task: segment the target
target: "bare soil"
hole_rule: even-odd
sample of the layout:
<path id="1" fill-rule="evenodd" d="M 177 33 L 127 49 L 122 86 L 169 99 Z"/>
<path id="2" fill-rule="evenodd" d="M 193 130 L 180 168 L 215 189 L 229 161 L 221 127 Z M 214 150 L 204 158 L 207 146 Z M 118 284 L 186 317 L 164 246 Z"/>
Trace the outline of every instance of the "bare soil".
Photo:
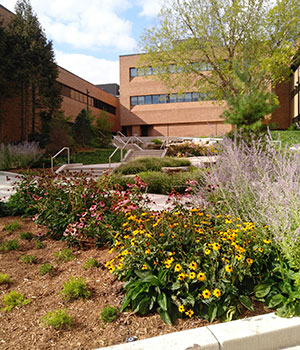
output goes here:
<path id="1" fill-rule="evenodd" d="M 18 217 L 0 218 L 0 243 L 13 239 L 18 239 L 20 247 L 18 251 L 0 252 L 0 273 L 8 274 L 12 281 L 10 285 L 0 285 L 0 349 L 5 350 L 11 349 L 18 350 L 75 349 L 73 350 L 94 349 L 126 342 L 129 337 L 135 337 L 139 340 L 172 332 L 209 325 L 207 321 L 197 318 L 179 320 L 172 326 L 165 324 L 158 315 L 153 315 L 141 317 L 130 312 L 120 313 L 113 323 L 106 324 L 100 320 L 101 311 L 108 305 L 119 307 L 123 298 L 122 289 L 123 284 L 110 274 L 104 266 L 105 262 L 111 258 L 108 252 L 108 248 L 98 249 L 93 248 L 86 250 L 73 250 L 76 257 L 71 262 L 59 263 L 54 254 L 67 246 L 64 242 L 49 240 L 44 241 L 45 246 L 42 250 L 35 247 L 35 240 L 29 241 L 20 239 L 20 232 L 31 232 L 36 234 L 47 229 L 36 226 L 30 219 L 22 219 Z M 85 278 L 92 295 L 87 301 L 65 302 L 59 292 L 66 281 L 72 276 Z M 74 318 L 74 326 L 68 330 L 56 330 L 43 324 L 42 318 L 48 311 L 67 308 L 69 314 Z M 8 312 L 1 310 L 3 306 L 2 301 L 4 295 L 8 294 L 12 290 L 16 290 L 32 301 L 27 305 Z M 51 263 L 55 268 L 55 276 L 46 275 L 39 276 L 39 268 L 42 263 Z M 242 317 L 246 317 L 272 312 L 259 303 L 255 303 L 255 312 L 245 311 Z M 5 225 L 17 220 L 21 224 L 21 228 L 10 234 L 4 229 Z M 37 256 L 37 264 L 26 264 L 18 259 L 24 254 Z M 84 270 L 83 266 L 89 258 L 96 258 L 101 267 Z"/>

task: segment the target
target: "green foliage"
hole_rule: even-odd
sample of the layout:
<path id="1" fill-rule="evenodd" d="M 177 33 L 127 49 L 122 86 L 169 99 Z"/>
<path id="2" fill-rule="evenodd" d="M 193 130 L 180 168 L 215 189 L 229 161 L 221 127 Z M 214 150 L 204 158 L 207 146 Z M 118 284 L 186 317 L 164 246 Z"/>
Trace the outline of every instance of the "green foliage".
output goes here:
<path id="1" fill-rule="evenodd" d="M 0 253 L 1 251 L 3 252 L 7 251 L 18 250 L 19 248 L 19 244 L 17 239 L 12 239 L 14 240 L 9 240 L 0 244 Z"/>
<path id="2" fill-rule="evenodd" d="M 247 67 L 244 72 L 238 71 L 236 67 L 234 72 L 242 84 L 246 86 L 246 89 L 242 90 L 239 94 L 234 95 L 230 94 L 226 94 L 227 110 L 223 113 L 226 122 L 241 129 L 242 134 L 253 134 L 257 136 L 262 132 L 267 130 L 267 125 L 264 123 L 271 113 L 272 114 L 279 104 L 276 94 L 272 92 L 268 91 L 266 87 L 261 87 L 253 80 Z"/>
<path id="3" fill-rule="evenodd" d="M 63 288 L 60 293 L 65 299 L 69 301 L 75 299 L 81 299 L 85 300 L 89 298 L 91 293 L 90 292 L 87 287 L 86 282 L 83 278 L 77 277 L 79 278 L 73 277 L 71 277 L 68 281 L 64 283 Z"/>
<path id="4" fill-rule="evenodd" d="M 26 264 L 35 264 L 37 263 L 37 259 L 36 256 L 30 255 L 24 255 L 19 258 L 19 259 Z"/>
<path id="5" fill-rule="evenodd" d="M 163 141 L 159 139 L 153 139 L 152 142 L 156 145 L 162 145 L 163 143 Z"/>
<path id="6" fill-rule="evenodd" d="M 189 142 L 183 142 L 185 143 L 177 144 L 172 144 L 168 147 L 167 151 L 167 155 L 171 157 L 182 157 L 201 156 L 208 156 L 217 155 L 218 153 L 218 145 L 214 145 L 206 146 Z"/>
<path id="7" fill-rule="evenodd" d="M 95 267 L 96 268 L 98 268 L 100 265 L 98 261 L 94 258 L 90 258 L 92 259 L 87 260 L 83 267 L 83 269 L 87 270 L 87 269 Z"/>
<path id="8" fill-rule="evenodd" d="M 73 131 L 74 137 L 76 141 L 79 145 L 84 146 L 90 143 L 95 137 L 95 131 L 93 127 L 92 126 L 93 119 L 90 111 L 83 108 L 76 118 L 73 127 Z"/>
<path id="9" fill-rule="evenodd" d="M 8 48 L 8 64 L 6 73 L 9 75 L 11 84 L 8 85 L 11 95 L 20 97 L 21 101 L 21 137 L 23 142 L 27 137 L 26 127 L 30 127 L 30 131 L 34 133 L 36 128 L 37 110 L 41 108 L 51 113 L 59 108 L 61 101 L 60 88 L 56 81 L 58 74 L 58 69 L 54 59 L 54 52 L 52 47 L 52 43 L 48 41 L 28 0 L 18 0 L 15 7 L 15 14 L 9 24 L 5 31 L 7 36 Z M 31 117 L 31 125 L 27 125 L 26 118 L 29 113 Z"/>
<path id="10" fill-rule="evenodd" d="M 118 174 L 128 175 L 129 174 L 136 174 L 141 172 L 150 171 L 160 171 L 162 167 L 172 167 L 185 166 L 189 166 L 192 164 L 186 159 L 179 159 L 168 157 L 163 158 L 153 157 L 146 157 L 142 158 L 138 158 L 131 161 L 116 168 L 114 172 Z"/>
<path id="11" fill-rule="evenodd" d="M 117 318 L 118 312 L 118 308 L 108 305 L 108 306 L 103 309 L 100 317 L 103 322 L 108 323 L 112 323 Z"/>
<path id="12" fill-rule="evenodd" d="M 178 317 L 191 317 L 195 314 L 212 322 L 216 318 L 223 320 L 230 320 L 233 316 L 238 314 L 242 307 L 253 308 L 250 299 L 254 286 L 260 282 L 262 277 L 269 274 L 272 270 L 276 255 L 276 251 L 270 241 L 261 240 L 260 229 L 250 222 L 244 222 L 239 218 L 234 217 L 208 214 L 199 208 L 193 208 L 189 210 L 176 208 L 172 211 L 156 213 L 144 212 L 142 216 L 130 215 L 115 236 L 114 252 L 116 257 L 105 263 L 111 273 L 115 273 L 117 277 L 128 282 L 124 287 L 126 294 L 121 307 L 121 312 L 129 307 L 134 311 L 144 315 L 150 312 L 158 311 L 162 319 L 167 323 L 171 323 Z"/>
<path id="13" fill-rule="evenodd" d="M 59 262 L 67 262 L 73 260 L 75 257 L 72 250 L 67 248 L 66 249 L 62 249 L 58 252 L 54 252 L 56 253 L 54 254 L 56 258 Z"/>
<path id="14" fill-rule="evenodd" d="M 14 221 L 10 223 L 5 225 L 4 229 L 8 231 L 9 235 L 10 234 L 15 231 L 19 229 L 20 229 L 21 226 L 19 222 L 15 221 Z"/>
<path id="15" fill-rule="evenodd" d="M 73 318 L 68 314 L 67 309 L 65 310 L 56 310 L 48 312 L 45 316 L 42 317 L 42 320 L 45 325 L 53 327 L 55 329 L 70 329 L 73 324 Z"/>
<path id="16" fill-rule="evenodd" d="M 42 276 L 48 274 L 51 276 L 53 276 L 55 272 L 53 265 L 45 263 L 43 263 L 39 268 L 39 274 Z"/>
<path id="17" fill-rule="evenodd" d="M 113 124 L 110 120 L 108 115 L 105 111 L 101 111 L 99 117 L 96 117 L 96 125 L 95 130 L 96 128 L 97 142 L 100 147 L 107 147 L 111 142 L 112 138 L 112 134 L 111 129 L 112 131 Z"/>
<path id="18" fill-rule="evenodd" d="M 299 21 L 300 9 L 298 1 L 276 1 L 272 4 L 267 0 L 238 0 L 233 3 L 229 0 L 209 0 L 204 2 L 192 0 L 182 1 L 171 0 L 164 4 L 159 15 L 158 25 L 146 31 L 141 40 L 141 51 L 147 53 L 141 57 L 140 68 L 151 67 L 157 77 L 172 91 L 191 91 L 191 85 L 204 96 L 208 93 L 212 94 L 215 99 L 223 100 L 225 95 L 238 96 L 241 90 L 241 83 L 234 74 L 234 65 L 243 66 L 245 62 L 249 62 L 249 72 L 253 78 L 263 90 L 267 88 L 270 82 L 275 83 L 284 81 L 290 74 L 290 68 L 298 47 L 296 43 L 300 35 Z M 173 74 L 174 70 L 181 74 Z"/>
<path id="19" fill-rule="evenodd" d="M 21 232 L 20 234 L 20 238 L 24 240 L 31 240 L 35 237 L 34 236 L 32 232 Z"/>
<path id="20" fill-rule="evenodd" d="M 282 144 L 282 148 L 283 150 L 286 146 L 291 147 L 291 146 L 296 144 L 300 144 L 300 132 L 297 130 L 284 130 L 276 131 L 275 130 L 271 131 L 272 140 L 276 140 L 280 139 Z"/>
<path id="21" fill-rule="evenodd" d="M 112 148 L 109 148 L 105 149 L 97 149 L 89 151 L 85 151 L 74 153 L 71 154 L 71 162 L 74 163 L 81 163 L 85 165 L 92 164 L 97 164 L 108 163 L 109 159 L 109 156 L 113 153 L 114 149 Z M 112 158 L 112 162 L 120 162 L 120 151 L 117 151 L 115 155 Z M 67 159 L 66 157 L 58 157 L 58 162 L 62 163 L 66 163 Z"/>
<path id="22" fill-rule="evenodd" d="M 0 285 L 6 284 L 10 284 L 11 282 L 10 278 L 9 278 L 8 274 L 4 274 L 0 273 Z"/>
<path id="23" fill-rule="evenodd" d="M 290 269 L 287 264 L 281 262 L 281 264 L 278 263 L 272 272 L 272 274 L 266 275 L 264 277 L 261 284 L 257 285 L 254 289 L 255 297 L 259 300 L 265 303 L 268 308 L 276 309 L 276 314 L 281 317 L 287 317 L 300 316 L 300 272 Z"/>
<path id="24" fill-rule="evenodd" d="M 0 202 L 0 217 L 5 217 L 9 215 L 10 214 L 9 211 L 7 203 L 5 203 L 1 201 Z"/>
<path id="25" fill-rule="evenodd" d="M 30 303 L 30 300 L 29 299 L 25 299 L 24 294 L 17 292 L 14 290 L 7 295 L 4 295 L 3 298 L 3 303 L 5 306 L 4 311 L 10 311 L 14 308 L 17 307 L 21 307 Z"/>

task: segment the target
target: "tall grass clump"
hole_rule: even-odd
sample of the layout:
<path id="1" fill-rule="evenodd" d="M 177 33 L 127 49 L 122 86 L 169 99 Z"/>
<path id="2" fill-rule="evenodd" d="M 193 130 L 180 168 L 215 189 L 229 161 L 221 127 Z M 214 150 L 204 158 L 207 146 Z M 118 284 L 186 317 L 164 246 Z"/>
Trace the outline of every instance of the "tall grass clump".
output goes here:
<path id="1" fill-rule="evenodd" d="M 300 153 L 290 153 L 287 148 L 278 151 L 269 140 L 256 140 L 251 143 L 247 143 L 242 140 L 234 140 L 224 139 L 217 163 L 211 166 L 209 171 L 203 174 L 207 186 L 199 190 L 205 198 L 211 197 L 214 204 L 218 203 L 218 209 L 225 214 L 231 214 L 244 220 L 254 222 L 262 228 L 262 235 L 266 234 L 264 229 L 267 225 L 274 237 L 263 237 L 266 239 L 273 238 L 277 246 L 288 260 L 292 267 L 300 269 L 300 180 L 299 176 L 300 170 Z"/>
<path id="2" fill-rule="evenodd" d="M 41 157 L 41 153 L 37 142 L 24 142 L 17 145 L 13 145 L 9 144 L 8 145 L 0 144 L 0 170 L 6 170 L 16 168 L 22 168 L 27 167 L 34 163 Z"/>

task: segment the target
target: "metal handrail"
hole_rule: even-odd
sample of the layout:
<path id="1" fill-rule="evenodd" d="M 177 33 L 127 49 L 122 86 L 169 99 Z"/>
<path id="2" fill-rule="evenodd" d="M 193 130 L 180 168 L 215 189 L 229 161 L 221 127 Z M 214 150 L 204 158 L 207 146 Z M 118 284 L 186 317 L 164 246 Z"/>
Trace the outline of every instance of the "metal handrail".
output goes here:
<path id="1" fill-rule="evenodd" d="M 120 135 L 122 137 L 126 137 L 121 131 L 117 131 L 117 135 Z"/>
<path id="2" fill-rule="evenodd" d="M 53 170 L 54 167 L 53 162 L 54 164 L 54 159 L 61 153 L 65 150 L 67 150 L 68 164 L 70 164 L 70 151 L 69 147 L 65 147 L 63 148 L 53 156 L 51 158 L 51 171 L 54 172 L 54 168 Z"/>
<path id="3" fill-rule="evenodd" d="M 120 149 L 119 146 L 118 146 L 109 157 L 109 169 L 111 169 L 111 160 L 115 153 Z"/>

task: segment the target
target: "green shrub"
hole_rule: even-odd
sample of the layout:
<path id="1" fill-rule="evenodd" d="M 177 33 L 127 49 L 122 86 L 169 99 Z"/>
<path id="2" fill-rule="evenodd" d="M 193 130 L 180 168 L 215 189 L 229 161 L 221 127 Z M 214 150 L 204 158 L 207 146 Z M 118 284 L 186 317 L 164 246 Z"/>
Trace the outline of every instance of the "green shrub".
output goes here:
<path id="1" fill-rule="evenodd" d="M 68 315 L 67 309 L 65 310 L 56 310 L 48 312 L 45 316 L 42 317 L 42 320 L 45 325 L 53 327 L 55 329 L 70 329 L 73 323 L 73 319 L 72 317 Z"/>
<path id="2" fill-rule="evenodd" d="M 153 139 L 152 142 L 156 145 L 162 145 L 163 143 L 163 141 L 159 139 Z"/>
<path id="3" fill-rule="evenodd" d="M 54 269 L 54 267 L 50 264 L 44 263 L 40 266 L 39 270 L 39 274 L 42 276 L 48 274 L 51 276 L 53 276 L 55 272 Z"/>
<path id="4" fill-rule="evenodd" d="M 94 258 L 89 259 L 85 264 L 84 263 L 83 269 L 86 269 L 84 270 L 95 267 L 98 268 L 100 265 L 98 261 Z"/>
<path id="5" fill-rule="evenodd" d="M 15 307 L 20 307 L 28 304 L 30 301 L 29 299 L 25 299 L 24 294 L 17 292 L 13 290 L 8 295 L 4 295 L 3 298 L 3 303 L 5 306 L 4 311 L 10 311 Z"/>
<path id="6" fill-rule="evenodd" d="M 118 308 L 114 307 L 112 307 L 109 305 L 103 309 L 101 313 L 101 320 L 106 323 L 110 323 L 114 321 L 117 317 L 118 313 Z"/>
<path id="7" fill-rule="evenodd" d="M 60 262 L 67 262 L 73 260 L 75 257 L 72 250 L 67 248 L 66 249 L 62 249 L 58 252 L 55 253 L 55 255 L 56 259 Z"/>
<path id="8" fill-rule="evenodd" d="M 18 250 L 19 248 L 19 244 L 17 239 L 12 239 L 14 240 L 9 240 L 5 242 L 3 242 L 0 246 L 0 251 L 7 251 Z"/>
<path id="9" fill-rule="evenodd" d="M 135 174 L 142 172 L 149 171 L 160 171 L 162 167 L 170 167 L 187 166 L 191 165 L 190 161 L 186 159 L 180 159 L 167 157 L 163 158 L 153 157 L 142 157 L 133 160 L 116 168 L 114 171 L 115 173 L 120 174 L 126 175 Z"/>
<path id="10" fill-rule="evenodd" d="M 20 238 L 24 240 L 31 240 L 35 237 L 34 236 L 32 232 L 21 232 L 20 234 Z"/>
<path id="11" fill-rule="evenodd" d="M 85 300 L 89 298 L 91 293 L 90 292 L 87 287 L 86 283 L 84 279 L 79 277 L 78 278 L 74 277 L 71 277 L 68 281 L 64 283 L 63 288 L 60 294 L 62 294 L 64 298 L 68 300 L 79 299 L 83 299 Z"/>
<path id="12" fill-rule="evenodd" d="M 0 273 L 0 285 L 5 284 L 10 284 L 11 282 L 11 281 L 8 275 L 6 274 L 4 274 Z"/>
<path id="13" fill-rule="evenodd" d="M 27 264 L 35 264 L 37 263 L 37 259 L 36 256 L 30 255 L 24 255 L 19 258 L 22 262 L 23 262 Z"/>
<path id="14" fill-rule="evenodd" d="M 21 225 L 16 221 L 11 222 L 13 223 L 7 224 L 6 224 L 4 228 L 10 233 L 11 233 L 16 230 L 20 229 Z"/>

